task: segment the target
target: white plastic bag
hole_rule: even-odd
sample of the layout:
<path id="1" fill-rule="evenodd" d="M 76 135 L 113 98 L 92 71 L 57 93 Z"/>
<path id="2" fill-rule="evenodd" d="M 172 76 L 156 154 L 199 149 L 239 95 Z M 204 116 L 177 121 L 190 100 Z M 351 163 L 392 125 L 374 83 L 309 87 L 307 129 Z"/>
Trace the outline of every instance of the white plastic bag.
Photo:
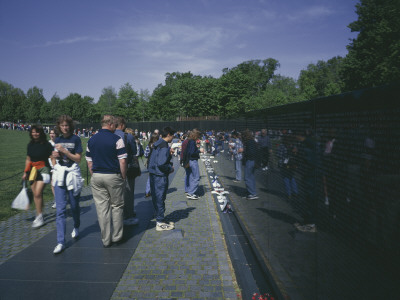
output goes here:
<path id="1" fill-rule="evenodd" d="M 26 185 L 24 180 L 22 189 L 15 199 L 13 201 L 11 205 L 12 208 L 20 210 L 28 210 L 29 208 L 29 199 Z"/>

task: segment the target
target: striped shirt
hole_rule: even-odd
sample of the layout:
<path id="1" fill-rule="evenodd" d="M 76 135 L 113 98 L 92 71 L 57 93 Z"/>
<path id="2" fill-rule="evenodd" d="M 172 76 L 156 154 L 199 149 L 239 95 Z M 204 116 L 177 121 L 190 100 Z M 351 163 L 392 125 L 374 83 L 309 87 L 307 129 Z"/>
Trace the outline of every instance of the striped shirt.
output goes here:
<path id="1" fill-rule="evenodd" d="M 93 136 L 88 142 L 86 152 L 86 160 L 93 162 L 92 169 L 93 173 L 112 174 L 116 174 L 121 173 L 120 168 L 119 160 L 127 158 L 127 154 L 124 142 L 122 138 L 116 135 L 109 130 L 105 129 L 100 129 L 98 133 Z"/>
<path id="2" fill-rule="evenodd" d="M 243 152 L 238 152 L 239 149 L 243 149 L 243 145 L 242 141 L 238 138 L 236 138 L 235 143 L 235 145 L 232 151 L 234 155 L 236 160 L 242 160 L 243 156 Z"/>

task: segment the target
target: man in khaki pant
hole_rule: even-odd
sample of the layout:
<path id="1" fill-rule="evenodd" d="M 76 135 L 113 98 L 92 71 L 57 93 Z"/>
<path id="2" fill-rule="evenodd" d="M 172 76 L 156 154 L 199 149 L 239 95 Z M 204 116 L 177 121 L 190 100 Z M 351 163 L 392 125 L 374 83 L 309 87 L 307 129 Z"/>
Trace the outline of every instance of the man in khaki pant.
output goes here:
<path id="1" fill-rule="evenodd" d="M 91 181 L 92 192 L 97 211 L 98 219 L 101 231 L 101 236 L 104 247 L 109 247 L 113 243 L 117 243 L 121 241 L 123 236 L 123 220 L 125 180 L 127 171 L 126 162 L 127 155 L 125 146 L 122 138 L 114 134 L 116 129 L 115 118 L 110 115 L 104 115 L 101 122 L 102 129 L 89 140 L 87 145 L 86 156 L 87 163 L 92 176 Z"/>

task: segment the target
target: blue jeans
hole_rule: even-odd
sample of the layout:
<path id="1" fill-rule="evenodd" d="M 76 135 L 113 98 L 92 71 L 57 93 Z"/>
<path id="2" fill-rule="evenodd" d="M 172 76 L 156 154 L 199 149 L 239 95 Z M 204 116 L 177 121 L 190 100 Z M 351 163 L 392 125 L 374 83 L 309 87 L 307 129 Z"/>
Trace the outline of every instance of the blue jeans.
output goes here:
<path id="1" fill-rule="evenodd" d="M 293 194 L 291 193 L 298 194 L 298 189 L 296 181 L 294 177 L 290 178 L 286 177 L 284 177 L 284 181 L 286 190 L 287 196 L 291 196 Z"/>
<path id="2" fill-rule="evenodd" d="M 252 160 L 247 160 L 245 164 L 245 172 L 244 179 L 248 195 L 256 195 L 256 190 L 255 177 L 255 173 L 254 175 L 255 167 L 254 169 L 255 162 Z"/>
<path id="3" fill-rule="evenodd" d="M 242 179 L 242 161 L 235 158 L 235 172 L 236 178 L 234 178 L 238 181 L 241 181 Z"/>
<path id="4" fill-rule="evenodd" d="M 165 208 L 165 203 L 166 195 L 168 187 L 168 177 L 166 176 L 158 176 L 150 173 L 149 175 L 150 181 L 150 188 L 153 206 L 154 208 L 156 221 L 159 222 L 163 222 L 164 220 Z"/>
<path id="5" fill-rule="evenodd" d="M 73 190 L 67 190 L 67 186 L 58 186 L 57 184 L 54 188 L 56 204 L 56 219 L 57 239 L 57 243 L 65 245 L 66 222 L 66 218 L 67 194 L 68 194 L 73 218 L 74 222 L 74 228 L 80 228 L 80 210 L 79 201 L 80 195 L 74 196 L 73 194 Z"/>
<path id="6" fill-rule="evenodd" d="M 189 163 L 190 167 L 189 167 L 185 169 L 186 173 L 185 184 L 185 192 L 186 192 L 191 195 L 195 194 L 198 188 L 200 180 L 200 176 L 198 162 L 197 160 L 190 160 Z"/>
<path id="7" fill-rule="evenodd" d="M 150 174 L 147 180 L 145 192 L 145 194 L 150 194 Z"/>

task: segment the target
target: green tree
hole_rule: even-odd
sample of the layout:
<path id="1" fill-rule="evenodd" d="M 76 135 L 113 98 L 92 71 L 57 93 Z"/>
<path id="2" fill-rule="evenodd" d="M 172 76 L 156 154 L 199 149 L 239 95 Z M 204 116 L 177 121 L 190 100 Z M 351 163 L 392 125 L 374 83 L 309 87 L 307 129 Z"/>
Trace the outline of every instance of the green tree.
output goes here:
<path id="1" fill-rule="evenodd" d="M 26 97 L 23 91 L 19 88 L 15 88 L 11 86 L 12 88 L 8 90 L 6 95 L 4 97 L 4 102 L 3 106 L 1 110 L 1 120 L 7 120 L 15 122 L 24 119 L 24 114 L 23 107 Z"/>
<path id="2" fill-rule="evenodd" d="M 174 72 L 165 74 L 165 85 L 160 84 L 154 91 L 149 103 L 149 107 L 151 114 L 151 120 L 165 120 L 169 121 L 174 120 L 178 117 L 189 116 L 189 111 L 193 105 L 194 99 L 194 94 L 192 89 L 196 78 L 200 78 L 200 76 L 195 76 L 190 72 L 182 73 Z"/>
<path id="3" fill-rule="evenodd" d="M 88 96 L 84 96 L 82 100 L 82 116 L 80 120 L 83 122 L 97 122 L 100 118 L 100 116 L 98 117 L 94 108 L 94 98 Z"/>
<path id="4" fill-rule="evenodd" d="M 220 77 L 218 81 L 218 111 L 221 116 L 228 118 L 233 117 L 237 115 L 241 112 L 245 112 L 246 100 L 251 101 L 248 99 L 252 99 L 252 92 L 250 88 L 250 84 L 249 77 L 244 74 L 241 70 L 235 70 L 227 72 Z"/>
<path id="5" fill-rule="evenodd" d="M 246 107 L 247 111 L 267 108 L 275 106 L 288 104 L 294 102 L 296 102 L 300 100 L 299 90 L 296 85 L 296 81 L 292 78 L 279 75 L 275 75 L 267 86 L 264 92 L 253 99 L 253 106 Z"/>
<path id="6" fill-rule="evenodd" d="M 217 96 L 218 80 L 210 76 L 205 77 L 194 75 L 190 72 L 182 73 L 175 72 L 171 73 L 166 73 L 165 85 L 159 85 L 154 91 L 150 99 L 148 106 L 152 120 L 162 119 L 163 120 L 173 120 L 186 117 L 213 115 L 217 114 L 219 108 Z"/>
<path id="7" fill-rule="evenodd" d="M 179 102 L 178 104 L 174 98 L 173 100 L 172 86 L 159 84 L 154 90 L 151 98 L 149 104 L 149 109 L 151 113 L 150 121 L 163 120 L 173 120 L 177 115 L 179 107 Z"/>
<path id="8" fill-rule="evenodd" d="M 114 114 L 114 110 L 115 104 L 117 100 L 117 94 L 115 90 L 112 86 L 111 86 L 104 88 L 98 102 L 97 103 L 96 107 L 98 114 L 102 115 L 107 114 Z"/>
<path id="9" fill-rule="evenodd" d="M 149 120 L 150 116 L 150 112 L 149 110 L 150 108 L 149 103 L 151 96 L 150 92 L 147 89 L 143 90 L 141 89 L 138 96 L 137 112 L 140 117 L 138 120 L 145 121 L 145 120 Z"/>
<path id="10" fill-rule="evenodd" d="M 52 97 L 49 103 L 49 117 L 51 121 L 55 121 L 59 116 L 63 114 L 63 105 L 61 100 L 59 96 L 55 93 Z"/>
<path id="11" fill-rule="evenodd" d="M 360 88 L 376 86 L 391 82 L 400 80 L 400 5 L 398 0 L 361 0 L 356 6 L 356 12 L 358 15 L 358 20 L 353 22 L 348 26 L 352 32 L 358 32 L 357 38 L 353 39 L 351 43 L 347 46 L 348 53 L 345 58 L 342 73 L 346 90 L 352 90 Z"/>
<path id="12" fill-rule="evenodd" d="M 264 60 L 253 60 L 244 62 L 231 69 L 223 68 L 223 74 L 219 79 L 218 97 L 219 107 L 219 114 L 225 117 L 232 117 L 239 114 L 244 111 L 253 109 L 256 105 L 255 100 L 267 89 L 268 85 L 273 77 L 275 72 L 279 66 L 279 62 L 273 58 L 269 58 Z"/>
<path id="13" fill-rule="evenodd" d="M 27 122 L 40 122 L 41 120 L 40 114 L 42 105 L 46 103 L 46 101 L 43 95 L 43 90 L 35 86 L 34 87 L 29 89 L 26 96 L 26 100 L 23 105 L 24 113 Z"/>
<path id="14" fill-rule="evenodd" d="M 316 64 L 309 64 L 306 70 L 302 70 L 299 77 L 298 82 L 301 94 L 304 100 L 312 99 L 318 97 L 329 96 L 329 95 L 341 93 L 343 90 L 344 84 L 342 80 L 340 75 L 340 71 L 342 67 L 343 62 L 343 58 L 339 56 L 330 59 L 326 62 L 320 59 Z"/>
<path id="15" fill-rule="evenodd" d="M 210 76 L 201 77 L 197 76 L 193 78 L 190 91 L 191 93 L 191 97 L 189 97 L 190 103 L 189 101 L 186 109 L 189 116 L 211 116 L 218 115 L 219 106 L 218 105 L 218 90 L 217 92 L 218 84 L 218 80 Z"/>
<path id="16" fill-rule="evenodd" d="M 43 122 L 48 122 L 52 121 L 52 119 L 50 115 L 50 103 L 48 102 L 44 102 L 40 108 L 40 120 Z"/>
<path id="17" fill-rule="evenodd" d="M 231 70 L 238 69 L 243 73 L 247 75 L 251 84 L 252 92 L 253 95 L 258 94 L 262 91 L 266 89 L 268 84 L 273 77 L 275 72 L 280 65 L 278 61 L 272 58 L 269 58 L 264 60 L 252 60 L 244 62 L 240 64 L 236 67 Z"/>
<path id="18" fill-rule="evenodd" d="M 7 120 L 8 114 L 10 114 L 6 111 L 7 107 L 6 103 L 10 94 L 11 91 L 14 87 L 10 84 L 6 82 L 0 80 L 0 119 L 3 120 Z"/>
<path id="19" fill-rule="evenodd" d="M 129 83 L 125 83 L 120 89 L 118 93 L 118 97 L 115 102 L 113 110 L 116 115 L 123 116 L 127 121 L 134 120 L 140 120 L 140 111 L 138 111 L 137 106 L 139 102 L 138 94 Z"/>
<path id="20" fill-rule="evenodd" d="M 62 100 L 63 114 L 69 115 L 72 119 L 76 120 L 80 120 L 84 117 L 82 106 L 82 97 L 80 94 L 76 93 L 70 93 L 67 97 Z"/>
<path id="21" fill-rule="evenodd" d="M 60 106 L 62 109 L 62 114 L 66 114 L 70 116 L 75 120 L 82 122 L 92 120 L 93 116 L 95 113 L 93 107 L 93 98 L 88 96 L 83 97 L 77 93 L 70 93 L 66 98 L 61 101 Z M 54 101 L 57 101 L 55 97 Z"/>

